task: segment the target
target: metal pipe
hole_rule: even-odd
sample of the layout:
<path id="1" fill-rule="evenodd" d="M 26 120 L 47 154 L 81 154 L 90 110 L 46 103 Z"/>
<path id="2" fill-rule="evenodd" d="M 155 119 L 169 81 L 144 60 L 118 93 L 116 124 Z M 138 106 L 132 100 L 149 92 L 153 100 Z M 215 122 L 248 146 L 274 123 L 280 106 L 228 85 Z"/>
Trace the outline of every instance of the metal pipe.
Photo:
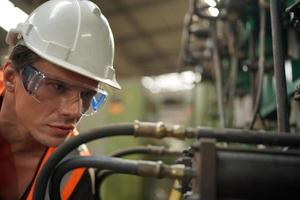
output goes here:
<path id="1" fill-rule="evenodd" d="M 213 138 L 219 141 L 236 143 L 255 144 L 272 145 L 296 147 L 300 147 L 300 136 L 296 135 L 284 134 L 285 133 L 280 134 L 273 132 L 262 132 L 245 130 L 233 129 L 218 129 L 206 128 L 202 127 L 195 130 L 188 130 L 186 131 L 194 132 L 196 131 L 197 138 Z"/>
<path id="2" fill-rule="evenodd" d="M 226 23 L 225 21 L 226 30 L 226 34 L 228 41 L 228 46 L 230 57 L 230 71 L 227 80 L 228 85 L 224 87 L 228 90 L 228 98 L 227 109 L 232 109 L 233 111 L 234 105 L 234 101 L 236 93 L 236 87 L 238 71 L 239 60 L 238 45 L 238 39 L 237 35 L 236 30 L 233 26 L 232 22 L 227 21 Z M 231 124 L 233 119 L 233 114 L 230 114 L 227 118 L 229 124 Z"/>
<path id="3" fill-rule="evenodd" d="M 219 141 L 228 142 L 232 142 L 249 144 L 253 144 L 276 145 L 281 146 L 300 147 L 300 136 L 288 134 L 284 132 L 257 131 L 249 130 L 223 128 L 225 129 L 218 129 L 206 127 L 199 127 L 196 129 L 190 128 L 186 128 L 182 126 L 176 125 L 166 125 L 161 122 L 155 123 L 143 122 L 135 121 L 135 136 L 162 138 L 163 137 L 173 137 L 182 139 L 187 138 L 214 138 Z"/>
<path id="4" fill-rule="evenodd" d="M 259 41 L 259 57 L 258 66 L 257 81 L 256 79 L 257 85 L 256 83 L 257 92 L 255 96 L 256 97 L 254 106 L 254 110 L 253 115 L 250 126 L 250 129 L 253 129 L 258 115 L 259 115 L 259 111 L 261 103 L 262 91 L 262 87 L 264 74 L 265 64 L 265 47 L 266 19 L 266 10 L 260 0 L 260 22 Z"/>
<path id="5" fill-rule="evenodd" d="M 179 57 L 179 63 L 182 67 L 183 66 L 187 58 L 187 55 L 191 52 L 189 52 L 190 34 L 191 34 L 190 29 L 190 27 L 192 23 L 192 18 L 194 14 L 194 0 L 189 0 L 189 6 L 188 11 L 185 15 L 184 19 L 182 35 L 181 49 Z"/>
<path id="6" fill-rule="evenodd" d="M 234 33 L 229 33 L 229 43 L 230 49 L 232 49 L 230 61 L 231 63 L 231 69 L 228 82 L 229 82 L 229 102 L 233 104 L 234 97 L 236 93 L 236 84 L 237 78 L 238 64 L 239 58 L 236 46 L 237 46 L 236 43 L 237 42 Z M 231 26 L 229 25 L 231 24 L 227 23 L 228 26 Z"/>
<path id="7" fill-rule="evenodd" d="M 278 131 L 283 132 L 288 132 L 289 130 L 288 98 L 287 95 L 286 81 L 284 63 L 284 57 L 282 37 L 283 27 L 282 22 L 283 20 L 281 15 L 284 11 L 281 7 L 282 1 L 278 0 L 271 0 L 270 7 L 271 20 L 272 34 L 273 54 L 274 66 L 274 71 L 276 83 L 276 93 L 277 109 L 277 113 Z"/>
<path id="8" fill-rule="evenodd" d="M 213 54 L 213 63 L 214 67 L 216 84 L 217 96 L 218 107 L 220 119 L 220 126 L 221 128 L 225 128 L 225 118 L 223 102 L 223 93 L 221 69 L 220 57 L 219 53 L 217 37 L 217 28 L 216 23 L 217 22 L 213 21 L 211 23 L 211 31 L 213 43 L 213 50 L 212 48 Z"/>
<path id="9" fill-rule="evenodd" d="M 161 162 L 145 161 L 136 161 L 110 157 L 98 156 L 97 157 L 93 156 L 86 157 L 76 156 L 60 163 L 56 168 L 51 179 L 51 184 L 49 190 L 50 199 L 60 200 L 60 184 L 63 177 L 66 173 L 74 169 L 79 168 L 85 167 L 90 168 L 90 167 L 95 168 L 108 169 L 120 173 L 129 174 L 148 177 L 163 178 L 180 179 L 183 177 L 194 177 L 195 173 L 192 169 L 183 165 L 166 165 Z"/>

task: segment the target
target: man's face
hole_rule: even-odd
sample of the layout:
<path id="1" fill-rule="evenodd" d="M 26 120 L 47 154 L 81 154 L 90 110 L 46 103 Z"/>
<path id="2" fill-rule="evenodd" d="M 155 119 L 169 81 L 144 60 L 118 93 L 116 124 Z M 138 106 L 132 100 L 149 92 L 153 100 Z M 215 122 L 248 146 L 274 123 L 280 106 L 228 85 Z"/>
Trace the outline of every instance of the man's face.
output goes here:
<path id="1" fill-rule="evenodd" d="M 79 94 L 78 95 L 75 89 L 72 94 L 67 98 L 57 98 L 44 102 L 40 102 L 32 96 L 30 96 L 24 87 L 21 76 L 16 77 L 15 98 L 15 110 L 17 123 L 32 135 L 32 137 L 40 143 L 47 146 L 56 146 L 63 142 L 68 135 L 75 127 L 81 116 L 82 101 Z M 93 87 L 97 87 L 97 82 L 57 66 L 44 60 L 41 60 L 33 64 L 34 67 L 46 75 L 53 77 L 66 83 L 70 82 L 73 83 L 77 83 L 79 88 L 81 85 L 87 85 Z M 48 92 L 47 90 L 42 92 Z"/>

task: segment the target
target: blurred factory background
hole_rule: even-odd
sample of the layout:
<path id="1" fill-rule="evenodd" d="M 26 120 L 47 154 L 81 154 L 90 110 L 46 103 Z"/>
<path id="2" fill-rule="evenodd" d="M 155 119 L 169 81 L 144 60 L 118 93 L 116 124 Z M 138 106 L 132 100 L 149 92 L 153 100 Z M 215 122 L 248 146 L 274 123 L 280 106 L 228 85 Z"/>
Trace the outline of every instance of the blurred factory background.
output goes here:
<path id="1" fill-rule="evenodd" d="M 102 111 L 91 118 L 83 118 L 79 128 L 81 132 L 106 124 L 124 122 L 131 122 L 135 120 L 156 122 L 161 121 L 168 123 L 195 127 L 200 126 L 269 130 L 278 130 L 282 132 L 298 132 L 300 123 L 297 89 L 300 80 L 299 9 L 299 1 L 293 0 L 283 1 L 281 14 L 282 30 L 278 30 L 282 41 L 282 50 L 283 59 L 274 62 L 275 53 L 272 47 L 272 32 L 270 12 L 270 2 L 266 0 L 109 0 L 92 0 L 97 3 L 108 20 L 114 33 L 116 50 L 115 59 L 115 68 L 122 87 L 121 91 L 110 91 L 110 96 Z M 168 198 L 173 181 L 162 181 L 122 175 L 115 175 L 106 180 L 103 189 L 104 199 L 161 200 Z M 173 139 L 155 140 L 119 137 L 88 143 L 92 153 L 107 155 L 119 148 L 150 143 L 155 144 L 163 144 L 169 147 L 180 149 L 186 148 L 190 143 Z M 7 32 L 12 25 L 6 23 L 18 14 L 8 10 L 8 5 L 1 4 L 9 0 L 0 0 L 0 57 L 3 63 L 8 50 L 4 40 Z M 30 13 L 33 9 L 44 2 L 44 0 L 10 0 L 12 4 L 26 13 Z M 276 76 L 279 72 L 285 78 L 286 90 L 277 96 L 276 89 Z M 281 101 L 284 108 L 278 113 L 276 98 L 285 98 Z M 274 66 L 282 63 L 285 70 L 274 73 Z M 275 119 L 280 115 L 284 117 L 280 121 Z M 146 159 L 158 160 L 154 156 Z M 132 158 L 146 158 L 141 156 Z"/>

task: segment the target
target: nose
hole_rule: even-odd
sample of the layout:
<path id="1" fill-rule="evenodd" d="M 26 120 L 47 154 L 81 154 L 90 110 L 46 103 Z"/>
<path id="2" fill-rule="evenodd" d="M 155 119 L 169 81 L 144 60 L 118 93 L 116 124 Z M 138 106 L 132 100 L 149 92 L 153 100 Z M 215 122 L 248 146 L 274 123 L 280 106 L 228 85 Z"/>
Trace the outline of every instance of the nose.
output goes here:
<path id="1" fill-rule="evenodd" d="M 74 97 L 70 99 L 66 99 L 63 101 L 61 101 L 61 105 L 59 110 L 60 114 L 69 118 L 70 118 L 74 119 L 79 120 L 82 115 L 82 110 L 83 108 L 82 101 L 79 94 L 76 96 L 72 96 Z"/>

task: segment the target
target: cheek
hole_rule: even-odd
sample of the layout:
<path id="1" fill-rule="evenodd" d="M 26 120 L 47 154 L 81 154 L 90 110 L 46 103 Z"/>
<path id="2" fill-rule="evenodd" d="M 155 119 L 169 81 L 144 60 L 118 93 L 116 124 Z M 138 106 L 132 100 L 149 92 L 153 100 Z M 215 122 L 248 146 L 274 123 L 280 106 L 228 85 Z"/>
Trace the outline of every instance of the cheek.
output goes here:
<path id="1" fill-rule="evenodd" d="M 22 124 L 23 126 L 27 126 L 33 123 L 35 123 L 42 114 L 40 107 L 37 102 L 34 102 L 30 99 L 28 99 L 33 97 L 24 97 L 19 99 L 17 99 L 15 104 L 16 112 L 18 118 Z"/>
<path id="2" fill-rule="evenodd" d="M 37 128 L 39 124 L 43 123 L 43 119 L 47 116 L 49 116 L 49 113 L 47 113 L 47 107 L 42 105 L 38 102 L 32 97 L 27 94 L 26 91 L 19 91 L 16 96 L 15 103 L 15 109 L 18 120 L 21 125 L 30 130 L 34 129 L 32 128 Z"/>

